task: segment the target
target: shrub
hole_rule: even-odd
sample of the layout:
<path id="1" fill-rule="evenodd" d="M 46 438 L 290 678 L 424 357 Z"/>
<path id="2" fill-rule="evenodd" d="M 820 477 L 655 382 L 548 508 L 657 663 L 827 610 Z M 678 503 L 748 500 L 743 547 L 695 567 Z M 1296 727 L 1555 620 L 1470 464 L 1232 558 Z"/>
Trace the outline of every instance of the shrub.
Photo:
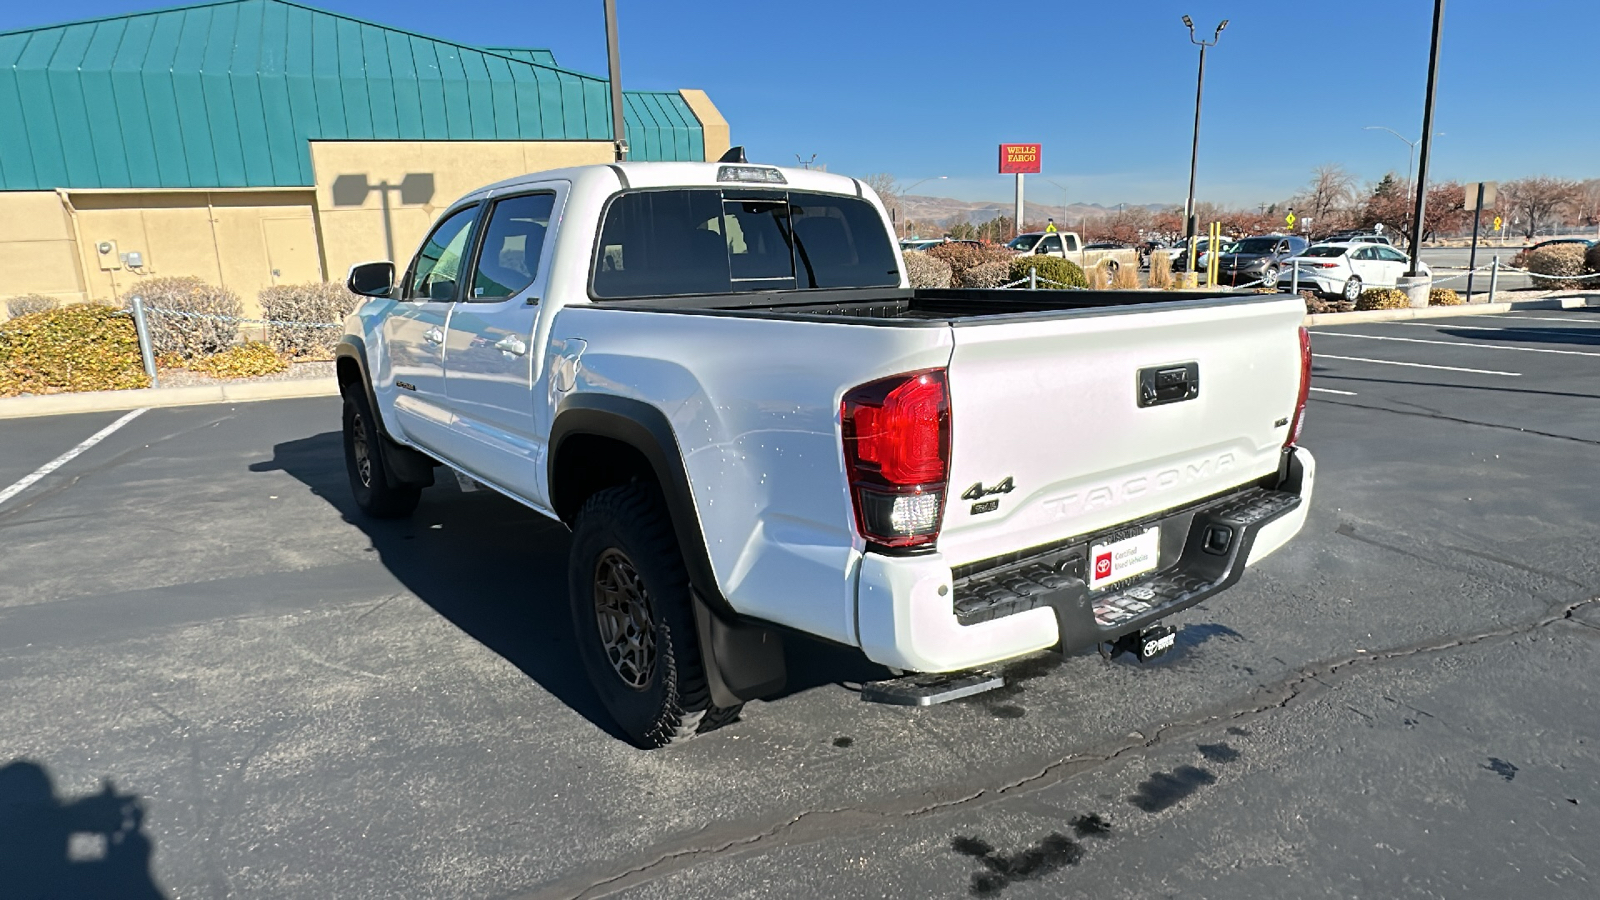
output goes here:
<path id="1" fill-rule="evenodd" d="M 1149 287 L 1155 289 L 1169 289 L 1173 283 L 1172 262 L 1169 254 L 1161 250 L 1156 250 L 1151 254 L 1148 281 Z"/>
<path id="2" fill-rule="evenodd" d="M 0 394 L 111 390 L 146 387 L 149 381 L 143 370 L 136 331 L 132 318 L 114 309 L 98 305 L 75 305 L 26 315 L 0 324 Z"/>
<path id="3" fill-rule="evenodd" d="M 933 257 L 928 253 L 917 251 L 904 251 L 903 258 L 909 283 L 912 288 L 947 288 L 951 286 L 952 272 L 950 265 L 943 260 Z"/>
<path id="4" fill-rule="evenodd" d="M 1042 255 L 1023 255 L 1012 258 L 1009 263 L 1008 281 L 1026 280 L 1029 276 L 1029 268 L 1036 269 L 1040 288 L 1059 288 L 1064 286 L 1074 288 L 1087 288 L 1089 283 L 1082 269 L 1074 263 L 1061 258 Z"/>
<path id="5" fill-rule="evenodd" d="M 39 294 L 29 294 L 15 297 L 8 300 L 6 304 L 8 314 L 12 319 L 57 308 L 59 304 L 55 298 Z"/>
<path id="6" fill-rule="evenodd" d="M 1010 251 L 996 245 L 950 242 L 935 246 L 928 251 L 929 255 L 950 265 L 954 279 L 959 283 L 962 274 L 968 269 L 990 262 L 1009 262 L 1015 255 Z"/>
<path id="7" fill-rule="evenodd" d="M 1449 306 L 1462 305 L 1464 301 L 1453 289 L 1445 288 L 1432 288 L 1429 292 L 1429 306 Z"/>
<path id="8" fill-rule="evenodd" d="M 1006 262 L 994 261 L 974 266 L 963 271 L 958 280 L 958 286 L 965 288 L 986 289 L 997 288 L 1009 282 L 1010 265 Z"/>
<path id="9" fill-rule="evenodd" d="M 1575 280 L 1569 279 L 1540 278 L 1539 275 L 1554 276 L 1574 276 L 1584 274 L 1585 248 L 1578 244 L 1559 244 L 1538 249 L 1527 254 L 1526 265 L 1529 271 L 1535 274 L 1532 280 L 1535 287 L 1544 289 L 1573 288 L 1578 286 Z"/>
<path id="10" fill-rule="evenodd" d="M 210 285 L 193 276 L 170 276 L 140 279 L 128 294 L 142 296 L 148 310 L 153 307 L 170 313 L 152 312 L 147 316 L 154 350 L 157 355 L 176 354 L 186 359 L 218 353 L 230 347 L 238 338 L 238 318 L 242 316 L 242 307 L 238 295 L 225 288 Z"/>
<path id="11" fill-rule="evenodd" d="M 218 378 L 238 378 L 258 376 L 280 372 L 288 368 L 288 361 L 268 344 L 260 341 L 250 341 L 229 348 L 219 353 L 188 361 L 185 366 L 188 370 Z"/>
<path id="12" fill-rule="evenodd" d="M 1585 256 L 1584 271 L 1590 274 L 1600 275 L 1600 242 L 1588 249 Z M 1586 280 L 1585 287 L 1591 289 L 1600 289 L 1600 277 Z"/>
<path id="13" fill-rule="evenodd" d="M 1359 311 L 1406 308 L 1410 306 L 1410 300 L 1406 293 L 1397 289 L 1387 288 L 1377 288 L 1364 291 L 1355 303 L 1355 309 Z"/>
<path id="14" fill-rule="evenodd" d="M 1111 287 L 1117 290 L 1138 290 L 1140 286 L 1137 267 L 1127 264 L 1118 266 L 1112 274 Z"/>
<path id="15" fill-rule="evenodd" d="M 277 285 L 264 288 L 258 295 L 265 319 L 308 323 L 304 325 L 267 325 L 267 340 L 278 353 L 301 358 L 330 359 L 343 331 L 339 328 L 317 326 L 341 323 L 360 299 L 342 284 L 311 283 L 300 285 Z"/>
<path id="16" fill-rule="evenodd" d="M 1086 268 L 1085 273 L 1088 286 L 1090 290 L 1108 290 L 1111 285 L 1110 267 L 1103 264 L 1097 264 Z"/>

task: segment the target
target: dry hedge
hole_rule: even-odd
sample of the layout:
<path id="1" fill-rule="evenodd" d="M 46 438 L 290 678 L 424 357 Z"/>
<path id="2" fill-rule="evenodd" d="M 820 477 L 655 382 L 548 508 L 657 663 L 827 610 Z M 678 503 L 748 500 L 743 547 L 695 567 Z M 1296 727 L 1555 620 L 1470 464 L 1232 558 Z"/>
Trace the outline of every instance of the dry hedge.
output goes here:
<path id="1" fill-rule="evenodd" d="M 187 359 L 218 353 L 233 345 L 238 337 L 238 318 L 242 317 L 242 306 L 238 295 L 227 288 L 211 285 L 194 276 L 147 277 L 135 283 L 129 294 L 141 296 L 147 308 L 169 310 L 180 315 L 152 312 L 148 317 L 154 353 L 158 356 L 174 355 Z"/>
<path id="2" fill-rule="evenodd" d="M 1463 305 L 1464 301 L 1453 289 L 1445 288 L 1432 288 L 1429 292 L 1429 306 L 1448 306 Z"/>
<path id="3" fill-rule="evenodd" d="M 949 242 L 937 245 L 927 251 L 929 256 L 946 262 L 952 269 L 953 278 L 959 283 L 962 274 L 968 269 L 988 263 L 997 262 L 1010 262 L 1014 255 L 1011 251 L 997 245 L 977 244 L 962 242 Z"/>
<path id="4" fill-rule="evenodd" d="M 190 362 L 186 366 L 187 370 L 219 378 L 243 378 L 271 374 L 285 370 L 289 365 L 288 361 L 269 344 L 259 341 L 250 341 Z"/>
<path id="5" fill-rule="evenodd" d="M 7 310 L 9 317 L 15 318 L 55 309 L 60 305 L 55 298 L 40 294 L 28 294 L 11 298 L 6 303 Z"/>
<path id="6" fill-rule="evenodd" d="M 1400 290 L 1389 288 L 1377 288 L 1365 290 L 1355 303 L 1355 310 L 1360 311 L 1406 308 L 1410 306 L 1410 300 L 1407 294 Z"/>
<path id="7" fill-rule="evenodd" d="M 906 251 L 902 254 L 910 287 L 916 288 L 949 288 L 952 282 L 952 269 L 948 263 L 927 253 L 918 251 Z"/>
<path id="8" fill-rule="evenodd" d="M 1008 262 L 1000 261 L 993 261 L 974 266 L 963 271 L 957 280 L 957 285 L 964 288 L 985 289 L 997 288 L 1010 282 L 1009 274 L 1010 267 Z"/>
<path id="9" fill-rule="evenodd" d="M 307 323 L 291 325 L 272 324 L 267 327 L 267 340 L 277 352 L 297 358 L 331 359 L 342 329 L 322 326 L 341 323 L 360 300 L 342 284 L 328 283 L 311 283 L 296 285 L 275 285 L 264 288 L 258 295 L 264 318 L 278 322 Z"/>
<path id="10" fill-rule="evenodd" d="M 32 313 L 0 324 L 0 396 L 30 393 L 110 390 L 147 387 L 149 381 L 143 370 L 136 331 L 132 318 L 116 309 L 96 304 L 84 304 Z"/>
<path id="11" fill-rule="evenodd" d="M 1575 288 L 1579 286 L 1578 280 L 1570 278 L 1540 278 L 1539 275 L 1554 276 L 1576 276 L 1584 273 L 1586 248 L 1579 244 L 1557 244 L 1529 252 L 1526 258 L 1526 268 L 1534 274 L 1532 281 L 1535 288 L 1548 289 Z"/>

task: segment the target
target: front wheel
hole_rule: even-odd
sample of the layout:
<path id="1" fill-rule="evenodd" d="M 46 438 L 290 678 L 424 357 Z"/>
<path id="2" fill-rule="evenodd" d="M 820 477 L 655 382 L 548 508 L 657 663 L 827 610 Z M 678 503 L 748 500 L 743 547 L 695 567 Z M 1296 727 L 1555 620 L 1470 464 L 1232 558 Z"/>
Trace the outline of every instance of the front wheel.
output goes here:
<path id="1" fill-rule="evenodd" d="M 1363 289 L 1361 278 L 1352 276 L 1345 284 L 1342 293 L 1343 299 L 1350 302 L 1354 302 L 1359 299 Z"/>
<path id="2" fill-rule="evenodd" d="M 1261 280 L 1263 286 L 1271 288 L 1278 288 L 1280 280 L 1280 270 L 1276 267 L 1269 267 L 1264 270 Z"/>
<path id="3" fill-rule="evenodd" d="M 647 750 L 682 741 L 736 719 L 739 709 L 712 706 L 694 616 L 687 575 L 665 507 L 653 486 L 636 482 L 598 492 L 584 504 L 575 523 L 569 561 L 569 597 L 580 659 L 603 705 L 631 741 Z"/>
<path id="4" fill-rule="evenodd" d="M 356 393 L 345 398 L 343 413 L 343 439 L 349 479 L 355 501 L 363 512 L 375 518 L 404 518 L 414 511 L 420 499 L 421 486 L 400 482 L 385 464 L 381 446 L 382 438 L 372 412 L 363 394 Z"/>

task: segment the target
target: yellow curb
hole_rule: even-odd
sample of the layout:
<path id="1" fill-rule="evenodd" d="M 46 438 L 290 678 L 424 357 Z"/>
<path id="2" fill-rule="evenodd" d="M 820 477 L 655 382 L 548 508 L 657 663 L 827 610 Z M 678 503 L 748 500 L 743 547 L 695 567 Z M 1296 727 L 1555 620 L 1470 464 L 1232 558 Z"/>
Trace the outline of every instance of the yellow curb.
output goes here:
<path id="1" fill-rule="evenodd" d="M 53 394 L 0 399 L 0 419 L 151 408 L 296 398 L 337 396 L 339 392 L 336 378 L 329 377 L 275 382 L 231 382 L 187 387 Z"/>
<path id="2" fill-rule="evenodd" d="M 1525 301 L 1465 304 L 1458 306 L 1447 306 L 1335 313 L 1308 314 L 1303 323 L 1308 327 L 1320 325 L 1351 324 L 1503 313 L 1519 310 L 1562 309 L 1582 308 L 1591 305 L 1588 296 L 1556 297 Z"/>

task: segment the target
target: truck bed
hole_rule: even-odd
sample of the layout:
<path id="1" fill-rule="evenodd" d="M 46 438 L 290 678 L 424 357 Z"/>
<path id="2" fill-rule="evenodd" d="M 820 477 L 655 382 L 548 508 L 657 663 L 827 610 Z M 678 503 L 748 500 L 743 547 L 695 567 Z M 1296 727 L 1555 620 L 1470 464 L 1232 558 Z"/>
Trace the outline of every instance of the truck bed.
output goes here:
<path id="1" fill-rule="evenodd" d="M 1178 307 L 1191 309 L 1220 304 L 1232 305 L 1282 301 L 1286 295 L 1126 291 L 978 289 L 866 289 L 812 290 L 789 292 L 684 296 L 610 303 L 606 306 L 708 314 L 718 314 L 856 324 L 957 325 L 965 320 L 1019 317 L 1077 311 L 1153 310 Z"/>

